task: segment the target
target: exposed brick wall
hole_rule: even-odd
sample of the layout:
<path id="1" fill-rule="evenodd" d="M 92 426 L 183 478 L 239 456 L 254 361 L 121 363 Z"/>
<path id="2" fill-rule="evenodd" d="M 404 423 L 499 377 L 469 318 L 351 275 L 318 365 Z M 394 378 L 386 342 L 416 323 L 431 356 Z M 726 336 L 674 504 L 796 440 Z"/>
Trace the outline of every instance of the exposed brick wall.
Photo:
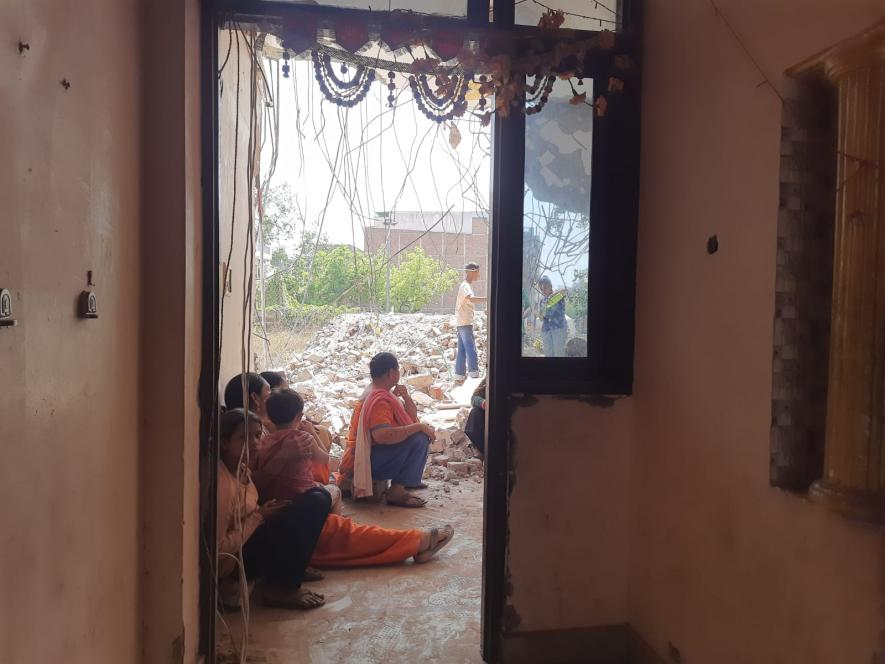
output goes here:
<path id="1" fill-rule="evenodd" d="M 771 448 L 771 483 L 782 488 L 804 490 L 822 474 L 823 462 L 832 281 L 835 197 L 836 185 L 835 107 L 830 93 L 816 88 L 803 87 L 784 103 L 781 150 L 780 204 L 778 226 L 774 329 Z"/>
<path id="2" fill-rule="evenodd" d="M 443 261 L 460 272 L 466 262 L 477 262 L 481 267 L 479 280 L 474 285 L 474 290 L 477 296 L 487 295 L 488 253 L 488 219 L 473 218 L 473 233 L 428 232 L 422 236 L 422 231 L 392 228 L 390 232 L 391 251 L 394 255 L 404 247 L 409 247 L 393 260 L 393 264 L 398 264 L 401 257 L 414 247 L 419 247 L 429 255 Z M 373 252 L 385 246 L 387 230 L 383 227 L 367 227 L 366 232 L 365 250 Z M 427 306 L 423 311 L 445 313 L 454 311 L 457 285 L 451 291 L 441 296 Z"/>

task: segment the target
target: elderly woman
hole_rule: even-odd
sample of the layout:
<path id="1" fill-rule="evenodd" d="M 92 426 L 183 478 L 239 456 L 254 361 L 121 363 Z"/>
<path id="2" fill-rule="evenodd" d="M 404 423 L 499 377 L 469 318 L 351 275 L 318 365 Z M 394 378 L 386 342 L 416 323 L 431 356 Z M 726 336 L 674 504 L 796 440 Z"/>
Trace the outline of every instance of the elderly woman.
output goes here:
<path id="1" fill-rule="evenodd" d="M 262 430 L 260 419 L 254 414 L 240 409 L 232 409 L 223 414 L 220 421 L 217 502 L 218 573 L 222 588 L 235 586 L 240 571 L 244 572 L 247 580 L 260 580 L 264 582 L 263 597 L 265 605 L 273 607 L 311 609 L 324 605 L 324 597 L 301 587 L 307 567 L 330 511 L 331 499 L 328 493 L 320 489 L 307 492 L 296 501 L 284 500 L 270 500 L 259 506 L 257 490 L 251 479 L 248 467 L 249 457 L 256 454 Z M 244 569 L 237 569 L 240 559 Z"/>

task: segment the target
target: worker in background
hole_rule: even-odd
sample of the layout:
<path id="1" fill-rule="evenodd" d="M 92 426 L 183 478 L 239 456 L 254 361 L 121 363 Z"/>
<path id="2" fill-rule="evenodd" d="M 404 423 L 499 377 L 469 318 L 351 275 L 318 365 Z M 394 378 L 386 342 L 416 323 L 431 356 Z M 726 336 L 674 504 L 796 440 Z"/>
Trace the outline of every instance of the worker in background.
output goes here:
<path id="1" fill-rule="evenodd" d="M 455 312 L 457 335 L 457 351 L 455 363 L 455 380 L 462 381 L 468 377 L 475 378 L 480 376 L 473 326 L 475 310 L 475 304 L 487 302 L 487 297 L 479 297 L 475 295 L 472 285 L 479 277 L 479 264 L 471 262 L 464 265 L 465 277 L 459 287 L 456 302 Z"/>
<path id="2" fill-rule="evenodd" d="M 538 287 L 542 296 L 540 300 L 538 315 L 542 322 L 541 332 L 543 347 L 544 357 L 561 357 L 566 356 L 566 345 L 568 333 L 565 315 L 565 290 L 563 289 L 554 292 L 550 276 L 544 275 L 538 281 Z"/>

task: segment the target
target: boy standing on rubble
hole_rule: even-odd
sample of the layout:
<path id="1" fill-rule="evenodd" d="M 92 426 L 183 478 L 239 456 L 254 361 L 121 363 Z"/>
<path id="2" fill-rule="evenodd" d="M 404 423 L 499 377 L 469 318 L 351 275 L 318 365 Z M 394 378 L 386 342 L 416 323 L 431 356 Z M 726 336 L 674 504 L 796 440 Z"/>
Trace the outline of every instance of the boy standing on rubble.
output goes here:
<path id="1" fill-rule="evenodd" d="M 458 342 L 455 364 L 455 380 L 464 381 L 468 375 L 472 378 L 479 377 L 478 361 L 473 327 L 475 304 L 486 302 L 487 297 L 477 297 L 474 293 L 472 285 L 479 277 L 479 264 L 471 262 L 464 265 L 465 279 L 459 286 L 455 310 L 456 325 Z"/>

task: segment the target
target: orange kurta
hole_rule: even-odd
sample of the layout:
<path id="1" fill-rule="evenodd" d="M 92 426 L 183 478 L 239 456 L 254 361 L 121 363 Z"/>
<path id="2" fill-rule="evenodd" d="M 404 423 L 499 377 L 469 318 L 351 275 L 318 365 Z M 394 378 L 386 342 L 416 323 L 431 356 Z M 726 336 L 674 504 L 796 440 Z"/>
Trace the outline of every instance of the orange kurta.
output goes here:
<path id="1" fill-rule="evenodd" d="M 311 565 L 324 568 L 370 566 L 402 562 L 418 553 L 422 534 L 420 529 L 399 530 L 367 525 L 357 524 L 350 519 L 329 513 L 311 560 Z"/>
<path id="2" fill-rule="evenodd" d="M 354 471 L 356 440 L 357 430 L 364 401 L 360 400 L 356 405 L 353 412 L 346 440 L 346 447 L 341 460 L 339 472 L 344 477 L 352 476 Z M 397 426 L 393 410 L 390 404 L 380 400 L 374 407 L 366 423 L 370 432 L 380 427 L 391 426 Z"/>

